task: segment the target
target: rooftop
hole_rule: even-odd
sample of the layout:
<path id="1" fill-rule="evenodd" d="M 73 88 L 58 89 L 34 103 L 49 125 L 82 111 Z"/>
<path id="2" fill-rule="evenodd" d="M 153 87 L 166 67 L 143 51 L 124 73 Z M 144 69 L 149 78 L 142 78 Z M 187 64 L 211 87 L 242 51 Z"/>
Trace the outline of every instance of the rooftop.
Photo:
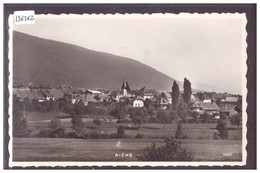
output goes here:
<path id="1" fill-rule="evenodd" d="M 236 97 L 226 97 L 225 101 L 228 102 L 238 102 L 238 98 Z"/>

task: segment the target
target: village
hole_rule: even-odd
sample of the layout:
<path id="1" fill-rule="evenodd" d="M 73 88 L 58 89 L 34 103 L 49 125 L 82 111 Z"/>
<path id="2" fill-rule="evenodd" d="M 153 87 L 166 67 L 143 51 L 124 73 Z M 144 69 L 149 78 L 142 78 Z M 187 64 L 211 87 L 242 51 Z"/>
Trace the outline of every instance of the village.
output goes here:
<path id="1" fill-rule="evenodd" d="M 66 85 L 62 85 L 57 88 L 46 88 L 34 86 L 32 87 L 24 87 L 14 88 L 13 91 L 14 100 L 24 103 L 23 107 L 30 103 L 35 108 L 40 105 L 46 105 L 46 103 L 58 103 L 62 100 L 73 105 L 80 103 L 86 106 L 91 105 L 96 108 L 101 107 L 115 106 L 119 103 L 124 103 L 133 108 L 146 108 L 154 110 L 172 110 L 172 93 L 169 91 L 160 92 L 153 89 L 147 89 L 144 87 L 140 89 L 131 89 L 127 81 L 123 81 L 120 90 L 96 89 L 76 88 Z M 186 115 L 185 119 L 194 119 L 194 112 L 197 113 L 197 118 L 203 117 L 206 113 L 213 120 L 220 119 L 221 115 L 226 115 L 227 117 L 231 117 L 242 112 L 242 96 L 225 93 L 207 92 L 199 92 L 193 91 L 191 95 L 190 102 L 188 106 L 189 114 Z"/>

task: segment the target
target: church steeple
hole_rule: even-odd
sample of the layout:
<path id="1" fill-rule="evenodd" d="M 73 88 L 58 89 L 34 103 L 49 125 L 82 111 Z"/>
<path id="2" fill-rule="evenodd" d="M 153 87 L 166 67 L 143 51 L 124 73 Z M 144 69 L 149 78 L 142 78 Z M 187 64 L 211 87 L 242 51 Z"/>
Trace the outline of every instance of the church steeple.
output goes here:
<path id="1" fill-rule="evenodd" d="M 130 90 L 130 87 L 127 81 L 126 84 L 126 89 L 129 93 Z"/>
<path id="2" fill-rule="evenodd" d="M 126 82 L 124 80 L 123 83 L 121 87 L 121 90 L 126 89 Z"/>
<path id="3" fill-rule="evenodd" d="M 121 88 L 121 92 L 124 93 L 122 94 L 126 96 L 130 90 L 130 88 L 128 84 L 128 82 L 124 81 L 123 82 Z"/>
<path id="4" fill-rule="evenodd" d="M 129 93 L 130 89 L 129 85 L 127 81 L 123 81 L 121 88 L 122 92 L 124 88 L 126 90 L 127 90 Z"/>

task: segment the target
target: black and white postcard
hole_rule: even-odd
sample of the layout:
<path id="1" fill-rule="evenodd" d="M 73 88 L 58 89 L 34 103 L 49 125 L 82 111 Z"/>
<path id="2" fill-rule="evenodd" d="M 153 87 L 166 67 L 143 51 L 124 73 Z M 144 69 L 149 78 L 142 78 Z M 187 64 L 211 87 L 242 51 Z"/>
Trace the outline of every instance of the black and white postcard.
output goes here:
<path id="1" fill-rule="evenodd" d="M 177 14 L 165 13 L 142 14 L 136 13 L 118 14 L 36 14 L 32 11 L 19 11 L 9 16 L 9 41 L 8 45 L 9 73 L 9 129 L 8 134 L 10 138 L 8 145 L 9 167 L 44 166 L 197 166 L 242 166 L 246 164 L 247 152 L 246 148 L 247 142 L 247 104 L 246 100 L 247 44 L 246 13 L 181 13 Z"/>

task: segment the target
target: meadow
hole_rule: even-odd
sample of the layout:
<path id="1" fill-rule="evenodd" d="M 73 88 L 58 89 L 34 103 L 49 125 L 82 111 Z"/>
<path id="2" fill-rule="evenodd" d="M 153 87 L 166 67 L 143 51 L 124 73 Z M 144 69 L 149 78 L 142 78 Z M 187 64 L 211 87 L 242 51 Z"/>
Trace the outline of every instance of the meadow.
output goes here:
<path id="1" fill-rule="evenodd" d="M 83 118 L 85 126 L 84 131 L 87 133 L 110 134 L 117 133 L 117 129 L 120 125 L 125 127 L 126 138 L 118 139 L 84 139 L 62 138 L 37 138 L 36 134 L 42 129 L 47 127 L 53 116 L 47 113 L 32 113 L 27 115 L 28 122 L 29 126 L 32 131 L 32 138 L 13 138 L 13 157 L 14 161 L 137 161 L 137 156 L 143 153 L 145 147 L 151 146 L 154 142 L 157 146 L 164 145 L 164 137 L 174 137 L 177 127 L 177 123 L 165 124 L 167 125 L 156 123 L 142 124 L 139 130 L 133 123 L 116 123 L 112 118 L 111 122 L 103 122 L 99 125 L 94 124 L 91 118 Z M 214 134 L 216 132 L 216 124 L 183 124 L 184 134 L 187 136 L 186 139 L 181 139 L 182 147 L 186 148 L 188 152 L 192 153 L 194 161 L 241 161 L 242 157 L 242 128 L 237 126 L 230 126 L 228 140 L 214 140 Z M 71 118 L 66 117 L 66 115 L 59 115 L 63 117 L 61 120 L 61 125 L 65 128 L 66 132 L 72 131 Z M 138 134 L 142 134 L 142 138 L 137 140 L 136 136 Z"/>
<path id="2" fill-rule="evenodd" d="M 14 138 L 13 145 L 13 157 L 14 161 L 137 161 L 137 156 L 143 152 L 144 148 L 154 143 L 158 146 L 163 145 L 163 139 L 74 139 L 52 138 L 47 139 L 45 138 Z M 201 140 L 183 139 L 181 141 L 183 147 L 187 148 L 187 151 L 191 152 L 194 156 L 193 161 L 241 161 L 242 157 L 241 142 L 240 140 Z M 119 157 L 119 154 L 124 154 L 124 157 Z M 119 141 L 121 145 L 117 145 Z"/>
<path id="3" fill-rule="evenodd" d="M 134 138 L 138 133 L 143 135 L 144 138 L 162 138 L 175 136 L 175 132 L 177 128 L 177 124 L 175 123 L 166 124 L 166 125 L 158 123 L 152 123 L 142 124 L 138 130 L 135 125 L 131 123 L 116 123 L 116 119 L 113 119 L 109 122 L 104 122 L 99 125 L 96 125 L 92 122 L 94 118 L 83 118 L 84 124 L 85 122 L 85 127 L 84 131 L 87 133 L 103 133 L 110 134 L 117 133 L 117 129 L 120 125 L 126 127 L 125 133 L 128 138 Z M 208 124 L 190 124 L 186 123 L 188 124 L 183 124 L 184 133 L 187 137 L 187 139 L 199 139 L 212 140 L 216 131 L 217 133 L 216 127 L 216 123 Z M 30 129 L 32 129 L 32 135 L 39 133 L 40 130 L 47 127 L 53 116 L 48 113 L 31 113 L 27 117 Z M 233 140 L 242 140 L 242 128 L 237 126 L 230 125 L 229 136 L 228 134 L 228 139 Z M 59 113 L 58 117 L 59 115 L 64 117 L 60 119 L 62 127 L 68 132 L 72 131 L 71 118 L 67 118 L 67 115 L 63 113 Z"/>

